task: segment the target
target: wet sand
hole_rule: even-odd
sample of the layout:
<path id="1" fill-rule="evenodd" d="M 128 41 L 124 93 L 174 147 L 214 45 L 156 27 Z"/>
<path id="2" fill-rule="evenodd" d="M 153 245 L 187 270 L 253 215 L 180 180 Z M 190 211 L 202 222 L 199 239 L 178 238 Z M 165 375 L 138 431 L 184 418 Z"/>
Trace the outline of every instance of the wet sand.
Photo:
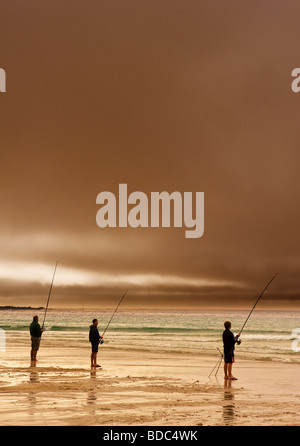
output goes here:
<path id="1" fill-rule="evenodd" d="M 43 346 L 38 353 L 38 362 L 31 364 L 28 358 L 30 352 L 25 349 L 17 347 L 1 354 L 0 379 L 0 418 L 2 426 L 17 425 L 50 426 L 54 425 L 87 426 L 99 425 L 106 426 L 218 426 L 222 425 L 249 426 L 291 426 L 300 424 L 300 390 L 299 381 L 300 365 L 258 361 L 237 361 L 233 368 L 234 375 L 238 377 L 237 381 L 224 381 L 222 365 L 217 376 L 208 376 L 219 357 L 204 358 L 199 356 L 169 353 L 163 354 L 148 352 L 119 350 L 101 346 L 97 362 L 102 365 L 101 369 L 90 369 L 90 350 L 81 348 L 56 348 Z"/>

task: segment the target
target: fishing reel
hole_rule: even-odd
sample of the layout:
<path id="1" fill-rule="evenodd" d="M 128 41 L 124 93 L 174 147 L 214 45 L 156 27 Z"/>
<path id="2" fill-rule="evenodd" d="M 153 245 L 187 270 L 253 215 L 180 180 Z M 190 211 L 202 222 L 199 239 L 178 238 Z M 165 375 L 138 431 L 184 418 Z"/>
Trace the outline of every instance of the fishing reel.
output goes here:
<path id="1" fill-rule="evenodd" d="M 239 335 L 236 335 L 234 338 L 236 344 L 239 345 L 241 344 L 241 339 L 239 339 Z"/>
<path id="2" fill-rule="evenodd" d="M 99 343 L 102 344 L 104 343 L 104 340 L 102 339 L 100 339 Z"/>

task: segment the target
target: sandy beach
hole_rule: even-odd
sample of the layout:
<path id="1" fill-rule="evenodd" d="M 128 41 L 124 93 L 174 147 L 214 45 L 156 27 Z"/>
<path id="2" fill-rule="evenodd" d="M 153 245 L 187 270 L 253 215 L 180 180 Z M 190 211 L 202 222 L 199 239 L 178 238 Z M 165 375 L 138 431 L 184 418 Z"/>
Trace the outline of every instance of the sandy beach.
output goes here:
<path id="1" fill-rule="evenodd" d="M 166 354 L 149 352 L 112 349 L 108 346 L 101 346 L 97 362 L 102 365 L 101 369 L 90 369 L 90 350 L 79 348 L 49 347 L 46 342 L 40 348 L 37 364 L 31 365 L 29 358 L 29 350 L 23 347 L 12 347 L 1 353 L 0 382 L 0 416 L 2 426 L 55 426 L 59 425 L 72 426 L 108 426 L 222 426 L 226 425 L 243 426 L 294 426 L 300 424 L 300 405 L 299 364 L 292 364 L 257 361 L 237 361 L 234 365 L 234 374 L 238 377 L 238 381 L 224 381 L 222 366 L 217 376 L 207 377 L 219 357 L 205 357 L 172 353 Z"/>

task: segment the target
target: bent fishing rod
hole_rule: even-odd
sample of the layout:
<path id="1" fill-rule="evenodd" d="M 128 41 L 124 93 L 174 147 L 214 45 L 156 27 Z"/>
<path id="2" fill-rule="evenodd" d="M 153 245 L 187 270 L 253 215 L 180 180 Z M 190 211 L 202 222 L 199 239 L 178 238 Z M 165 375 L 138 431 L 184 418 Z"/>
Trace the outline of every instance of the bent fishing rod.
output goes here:
<path id="1" fill-rule="evenodd" d="M 125 297 L 128 291 L 128 289 L 127 289 L 121 298 L 110 319 L 106 327 L 103 332 L 102 337 L 103 338 L 105 333 L 107 330 L 113 318 L 119 307 L 121 303 Z M 101 343 L 103 343 L 104 342 L 102 338 L 100 342 Z"/>
<path id="2" fill-rule="evenodd" d="M 46 315 L 48 308 L 49 303 L 52 290 L 54 279 L 55 275 L 58 262 L 58 260 L 57 259 L 55 266 L 53 275 L 51 284 L 48 297 L 45 311 L 43 323 L 42 325 L 42 329 L 44 328 L 45 318 L 46 320 Z"/>
<path id="3" fill-rule="evenodd" d="M 264 293 L 267 289 L 271 283 L 276 277 L 278 274 L 277 272 L 268 283 L 263 290 L 259 296 L 250 312 L 245 321 L 239 333 L 239 337 L 240 336 L 244 328 L 250 317 L 258 302 L 260 300 Z"/>

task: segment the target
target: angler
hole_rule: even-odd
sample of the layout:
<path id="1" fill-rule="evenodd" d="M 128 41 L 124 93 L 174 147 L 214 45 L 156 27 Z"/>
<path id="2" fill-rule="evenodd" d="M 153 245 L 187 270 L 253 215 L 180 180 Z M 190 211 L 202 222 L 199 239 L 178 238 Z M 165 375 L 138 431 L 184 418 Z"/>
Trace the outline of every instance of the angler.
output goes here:
<path id="1" fill-rule="evenodd" d="M 37 361 L 36 357 L 39 349 L 42 333 L 45 330 L 39 326 L 41 325 L 38 322 L 38 317 L 39 316 L 35 315 L 31 324 L 30 325 L 31 345 L 31 362 L 35 362 Z"/>
<path id="2" fill-rule="evenodd" d="M 232 374 L 232 365 L 234 361 L 234 354 L 235 344 L 241 342 L 241 341 L 237 339 L 239 338 L 240 334 L 239 334 L 235 336 L 234 335 L 231 331 L 231 322 L 229 321 L 225 321 L 224 325 L 225 329 L 223 333 L 224 358 L 224 379 L 236 380 L 238 378 L 235 378 Z"/>
<path id="3" fill-rule="evenodd" d="M 278 274 L 277 272 L 267 284 L 261 293 L 253 306 L 244 323 L 239 333 L 235 337 L 230 330 L 231 326 L 231 322 L 227 320 L 224 324 L 225 330 L 223 334 L 224 356 L 219 350 L 221 357 L 208 376 L 210 377 L 213 371 L 217 368 L 215 375 L 216 376 L 218 372 L 223 356 L 224 358 L 224 367 L 225 379 L 237 379 L 232 376 L 232 364 L 234 361 L 234 349 L 236 342 L 238 345 L 242 342 L 239 338 L 257 304 L 271 283 L 276 277 Z"/>
<path id="4" fill-rule="evenodd" d="M 102 336 L 100 335 L 97 327 L 98 325 L 98 321 L 97 319 L 93 319 L 92 324 L 90 327 L 89 336 L 89 340 L 91 343 L 92 348 L 91 359 L 91 367 L 101 368 L 101 366 L 97 364 L 97 360 L 98 346 L 104 342 L 103 338 L 111 322 L 121 303 L 125 297 L 128 291 L 127 289 L 121 298 L 110 319 L 104 331 L 103 332 Z"/>
<path id="5" fill-rule="evenodd" d="M 53 285 L 55 275 L 58 262 L 57 260 L 55 267 L 51 284 L 47 301 L 42 327 L 41 328 L 38 322 L 38 317 L 37 315 L 33 316 L 33 320 L 30 326 L 31 344 L 31 360 L 32 362 L 36 362 L 37 351 L 39 350 L 40 343 L 42 334 L 44 330 L 44 325 L 48 308 L 49 303 Z"/>
<path id="6" fill-rule="evenodd" d="M 101 341 L 103 338 L 103 336 L 100 336 L 97 326 L 98 326 L 98 321 L 97 319 L 93 319 L 92 324 L 90 327 L 89 336 L 89 340 L 91 343 L 92 348 L 91 359 L 91 367 L 97 367 L 97 368 L 101 367 L 101 366 L 97 364 L 97 356 L 99 343 L 103 343 Z"/>

